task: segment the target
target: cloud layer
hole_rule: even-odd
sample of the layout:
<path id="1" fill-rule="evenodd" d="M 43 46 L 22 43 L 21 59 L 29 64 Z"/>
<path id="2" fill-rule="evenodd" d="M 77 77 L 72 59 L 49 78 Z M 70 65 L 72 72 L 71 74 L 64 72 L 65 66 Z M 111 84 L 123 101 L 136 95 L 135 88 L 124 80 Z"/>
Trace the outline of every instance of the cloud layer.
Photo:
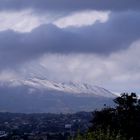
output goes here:
<path id="1" fill-rule="evenodd" d="M 73 81 L 80 82 L 88 83 L 105 87 L 113 91 L 119 92 L 130 91 L 139 92 L 140 75 L 139 71 L 140 67 L 139 59 L 140 53 L 140 40 L 139 40 L 129 45 L 128 49 L 115 52 L 107 56 L 102 56 L 94 54 L 83 54 L 85 53 L 77 54 L 71 54 L 67 55 L 63 54 L 64 55 L 56 54 L 46 54 L 41 57 L 39 59 L 24 63 L 19 69 L 11 71 L 11 70 L 4 71 L 0 73 L 0 80 L 7 80 L 25 78 L 35 77 L 44 78 L 56 81 L 65 82 Z"/>
<path id="2" fill-rule="evenodd" d="M 29 0 L 31 1 L 27 0 L 1 0 L 0 9 L 3 10 L 19 10 L 31 8 L 41 11 L 45 11 L 47 10 L 55 12 L 56 11 L 60 11 L 64 12 L 71 11 L 76 11 L 88 9 L 103 10 L 109 10 L 109 9 L 113 11 L 117 11 L 132 10 L 139 10 L 140 8 L 140 2 L 137 0 L 125 0 L 121 1 L 111 0 L 87 0 L 89 1 L 81 0 L 70 0 L 72 1 L 66 0 L 57 1 L 55 0 Z"/>
<path id="3" fill-rule="evenodd" d="M 0 31 L 0 59 L 1 67 L 12 65 L 16 64 L 33 59 L 37 58 L 46 53 L 58 53 L 62 54 L 77 53 L 90 53 L 104 55 L 108 55 L 113 52 L 128 48 L 131 43 L 139 39 L 140 34 L 139 30 L 140 19 L 138 18 L 140 14 L 136 12 L 124 12 L 120 14 L 122 15 L 116 13 L 112 13 L 109 17 L 108 21 L 104 23 L 100 23 L 98 22 L 93 25 L 88 26 L 76 27 L 78 26 L 62 29 L 56 26 L 52 23 L 46 24 L 41 25 L 29 32 L 22 33 L 31 27 L 27 25 L 19 28 L 10 24 L 12 22 L 8 22 L 3 25 L 8 26 L 6 31 Z M 15 32 L 20 28 L 22 32 Z M 3 62 L 3 58 L 6 60 Z M 21 24 L 20 21 L 19 19 L 19 24 Z M 28 17 L 27 20 L 28 22 Z"/>
<path id="4" fill-rule="evenodd" d="M 140 6 L 140 2 L 136 0 L 130 0 L 118 1 L 114 0 L 110 1 L 96 0 L 80 0 L 74 1 L 62 0 L 58 2 L 51 0 L 29 0 L 31 1 L 23 0 L 1 0 L 0 9 L 0 80 L 7 80 L 11 78 L 23 78 L 32 73 L 35 76 L 40 76 L 40 72 L 43 73 L 44 77 L 60 81 L 68 81 L 75 80 L 80 82 L 84 81 L 102 85 L 112 90 L 119 91 L 126 89 L 131 90 L 130 85 L 134 86 L 134 90 L 138 91 L 138 84 L 140 81 L 140 72 L 139 74 L 140 65 L 138 61 L 140 58 L 140 44 L 138 40 L 140 39 L 140 11 L 139 13 Z"/>

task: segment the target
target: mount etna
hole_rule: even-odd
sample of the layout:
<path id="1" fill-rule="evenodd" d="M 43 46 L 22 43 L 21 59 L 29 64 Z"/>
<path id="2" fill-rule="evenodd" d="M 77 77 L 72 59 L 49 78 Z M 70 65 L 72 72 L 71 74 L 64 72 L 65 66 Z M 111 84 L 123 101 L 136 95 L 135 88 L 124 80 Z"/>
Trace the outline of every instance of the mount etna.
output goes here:
<path id="1" fill-rule="evenodd" d="M 115 95 L 109 91 L 101 87 L 95 86 L 90 84 L 73 82 L 61 83 L 56 82 L 47 80 L 48 79 L 35 78 L 32 78 L 28 79 L 21 79 L 19 80 L 15 79 L 8 81 L 0 82 L 0 111 L 3 112 L 10 112 L 31 113 L 48 113 L 46 112 L 53 113 L 71 113 L 79 111 L 91 111 L 95 109 L 99 109 L 103 107 L 105 104 L 109 106 L 113 105 L 112 99 L 115 98 L 116 95 Z"/>

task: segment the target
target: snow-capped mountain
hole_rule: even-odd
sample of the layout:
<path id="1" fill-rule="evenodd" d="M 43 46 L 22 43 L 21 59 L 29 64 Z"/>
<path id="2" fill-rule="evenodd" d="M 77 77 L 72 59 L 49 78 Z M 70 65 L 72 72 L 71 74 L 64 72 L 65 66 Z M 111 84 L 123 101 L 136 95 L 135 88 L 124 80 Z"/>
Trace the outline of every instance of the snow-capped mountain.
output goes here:
<path id="1" fill-rule="evenodd" d="M 19 79 L 21 80 L 13 79 L 9 80 L 11 81 L 6 81 L 0 82 L 0 111 L 21 112 L 26 112 L 30 113 L 35 112 L 51 112 L 55 113 L 66 112 L 87 111 L 90 111 L 95 109 L 96 108 L 100 108 L 104 106 L 104 104 L 111 105 L 112 103 L 112 99 L 115 98 L 115 95 L 103 88 L 89 84 L 83 83 L 70 82 L 66 83 L 62 83 L 39 78 L 29 78 L 27 79 Z"/>
<path id="2" fill-rule="evenodd" d="M 89 84 L 84 83 L 72 82 L 64 83 L 59 83 L 54 81 L 50 81 L 45 79 L 33 78 L 29 78 L 31 79 L 17 80 L 14 79 L 9 81 L 5 83 L 1 83 L 1 85 L 4 84 L 8 85 L 9 87 L 24 86 L 22 85 L 27 86 L 33 89 L 33 88 L 35 89 L 48 90 L 52 91 L 52 90 L 64 92 L 67 94 L 73 94 L 77 96 L 90 96 L 107 97 L 111 97 L 111 98 L 115 96 L 114 94 L 107 90 L 101 87 Z"/>

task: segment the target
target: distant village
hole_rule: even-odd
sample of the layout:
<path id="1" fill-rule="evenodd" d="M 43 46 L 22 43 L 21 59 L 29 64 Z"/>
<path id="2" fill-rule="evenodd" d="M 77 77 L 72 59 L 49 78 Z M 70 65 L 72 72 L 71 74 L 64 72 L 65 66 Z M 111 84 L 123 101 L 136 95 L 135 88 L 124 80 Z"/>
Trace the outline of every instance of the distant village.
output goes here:
<path id="1" fill-rule="evenodd" d="M 83 132 L 85 132 L 88 128 L 90 124 L 89 123 L 91 119 L 92 115 L 91 113 L 81 112 L 74 114 L 28 114 L 8 113 L 0 113 L 0 140 L 66 140 L 70 137 L 74 137 L 75 135 L 78 131 Z"/>

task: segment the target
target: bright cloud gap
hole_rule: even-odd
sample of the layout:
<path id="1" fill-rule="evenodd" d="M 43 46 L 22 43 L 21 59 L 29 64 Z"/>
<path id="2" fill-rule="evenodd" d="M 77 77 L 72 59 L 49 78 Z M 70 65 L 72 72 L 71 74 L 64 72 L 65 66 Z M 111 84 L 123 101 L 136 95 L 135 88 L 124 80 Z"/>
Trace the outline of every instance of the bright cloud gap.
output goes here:
<path id="1" fill-rule="evenodd" d="M 104 23 L 108 21 L 110 12 L 109 11 L 105 12 L 99 11 L 84 11 L 76 13 L 66 16 L 67 17 L 63 17 L 55 21 L 54 24 L 60 28 L 65 28 L 70 26 L 79 27 L 85 26 L 89 26 L 95 24 L 98 20 L 100 23 Z"/>
<path id="2" fill-rule="evenodd" d="M 34 14 L 32 10 L 25 10 L 17 12 L 15 11 L 11 12 L 10 10 L 10 12 L 4 11 L 0 12 L 0 31 L 1 31 L 10 30 L 8 29 L 18 32 L 29 32 L 33 30 L 35 28 L 36 28 L 42 24 L 46 24 L 49 23 L 49 15 L 38 15 Z"/>
<path id="3" fill-rule="evenodd" d="M 30 32 L 34 29 L 38 27 L 43 24 L 53 24 L 60 28 L 65 28 L 71 26 L 80 27 L 84 26 L 88 26 L 92 25 L 98 21 L 102 23 L 106 22 L 108 20 L 110 12 L 92 11 L 83 11 L 74 13 L 65 17 L 58 18 L 61 16 L 59 15 L 55 15 L 55 16 L 48 13 L 48 14 L 45 13 L 41 15 L 38 15 L 33 12 L 33 10 L 29 9 L 28 10 L 18 11 L 20 12 L 12 11 L 14 12 L 1 11 L 0 14 L 0 31 L 11 30 L 18 32 Z M 52 18 L 53 16 L 53 20 Z"/>

